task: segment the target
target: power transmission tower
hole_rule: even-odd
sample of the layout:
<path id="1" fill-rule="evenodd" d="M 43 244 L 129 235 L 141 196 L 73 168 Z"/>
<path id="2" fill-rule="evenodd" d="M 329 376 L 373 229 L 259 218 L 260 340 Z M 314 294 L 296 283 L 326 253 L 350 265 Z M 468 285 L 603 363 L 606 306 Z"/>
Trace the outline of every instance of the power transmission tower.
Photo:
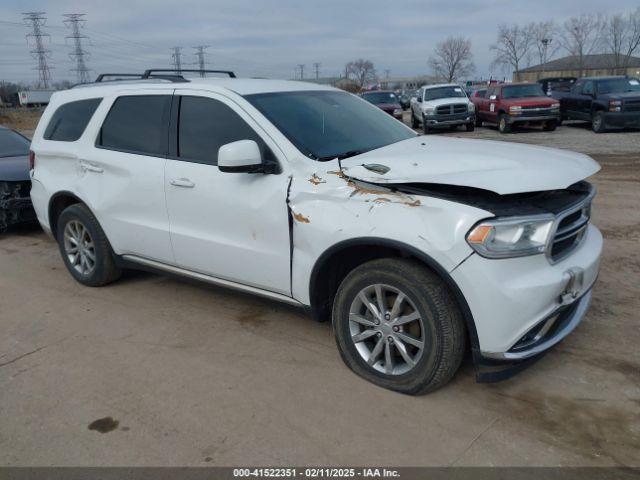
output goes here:
<path id="1" fill-rule="evenodd" d="M 200 76 L 204 78 L 205 76 L 205 52 L 204 50 L 209 47 L 205 45 L 199 45 L 201 46 L 192 47 L 196 49 L 196 53 L 195 54 L 198 60 L 197 62 L 198 66 L 199 64 Z"/>
<path id="2" fill-rule="evenodd" d="M 320 63 L 316 62 L 314 63 L 313 64 L 315 72 L 315 79 L 318 80 L 319 78 L 319 69 L 321 65 Z"/>
<path id="3" fill-rule="evenodd" d="M 303 80 L 304 78 L 304 71 L 305 65 L 303 64 L 298 64 L 297 67 L 300 73 L 300 80 Z"/>
<path id="4" fill-rule="evenodd" d="M 88 39 L 88 36 L 80 34 L 80 28 L 84 26 L 85 21 L 82 17 L 86 14 L 63 14 L 66 19 L 62 22 L 71 29 L 72 34 L 65 37 L 67 40 L 72 39 L 74 46 L 72 53 L 68 55 L 76 61 L 76 68 L 70 70 L 76 72 L 77 83 L 89 83 L 89 70 L 86 65 L 84 57 L 89 55 L 82 47 L 82 39 Z"/>
<path id="5" fill-rule="evenodd" d="M 27 41 L 32 38 L 35 43 L 35 48 L 29 52 L 38 60 L 38 64 L 37 69 L 39 73 L 38 82 L 38 88 L 48 89 L 50 85 L 51 79 L 50 67 L 48 65 L 47 60 L 51 55 L 51 50 L 45 48 L 43 42 L 43 37 L 51 37 L 42 31 L 42 28 L 46 22 L 45 12 L 27 12 L 23 14 L 25 24 L 32 26 L 32 32 L 26 35 Z"/>
<path id="6" fill-rule="evenodd" d="M 171 56 L 172 56 L 174 68 L 177 73 L 180 74 L 181 72 L 181 60 L 182 52 L 181 54 L 182 47 L 177 46 L 170 48 L 173 52 Z M 201 68 L 202 70 L 203 68 L 203 64 Z"/>

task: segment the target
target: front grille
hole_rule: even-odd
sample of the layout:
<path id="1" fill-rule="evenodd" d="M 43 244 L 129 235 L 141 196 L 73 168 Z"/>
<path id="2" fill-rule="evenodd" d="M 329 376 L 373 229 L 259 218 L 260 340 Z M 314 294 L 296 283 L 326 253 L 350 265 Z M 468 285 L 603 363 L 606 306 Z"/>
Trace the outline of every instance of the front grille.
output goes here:
<path id="1" fill-rule="evenodd" d="M 553 112 L 550 108 L 546 107 L 522 107 L 521 112 L 521 116 L 526 117 L 530 117 L 545 116 L 550 115 L 557 112 Z"/>
<path id="2" fill-rule="evenodd" d="M 569 210 L 563 212 L 559 215 L 555 232 L 549 250 L 549 256 L 552 261 L 556 262 L 570 254 L 579 244 L 586 233 L 591 211 L 591 201 L 594 195 L 590 195 L 585 201 Z"/>
<path id="3" fill-rule="evenodd" d="M 640 99 L 636 100 L 627 100 L 623 101 L 623 111 L 626 112 L 640 112 Z"/>
<path id="4" fill-rule="evenodd" d="M 436 108 L 436 113 L 439 115 L 446 115 L 455 114 L 466 113 L 468 109 L 467 104 L 452 104 L 448 105 L 441 105 Z"/>

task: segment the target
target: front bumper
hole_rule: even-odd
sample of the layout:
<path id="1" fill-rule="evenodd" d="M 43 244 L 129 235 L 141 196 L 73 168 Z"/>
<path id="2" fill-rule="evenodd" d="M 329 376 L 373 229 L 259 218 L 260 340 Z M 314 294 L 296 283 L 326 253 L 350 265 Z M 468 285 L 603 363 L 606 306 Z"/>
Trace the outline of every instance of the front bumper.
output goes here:
<path id="1" fill-rule="evenodd" d="M 607 112 L 603 115 L 605 127 L 614 128 L 623 128 L 627 127 L 634 128 L 640 128 L 640 112 Z"/>
<path id="2" fill-rule="evenodd" d="M 29 196 L 30 182 L 27 181 L 23 182 L 0 182 L 0 231 L 1 231 L 12 225 L 36 222 L 36 216 L 32 206 L 31 198 Z"/>
<path id="3" fill-rule="evenodd" d="M 430 115 L 423 115 L 423 121 L 425 121 L 428 126 L 436 127 L 441 126 L 445 126 L 462 125 L 475 122 L 475 113 L 466 112 L 465 113 L 455 114 L 446 114 L 440 115 L 436 114 Z"/>
<path id="4" fill-rule="evenodd" d="M 478 346 L 473 356 L 478 364 L 483 360 L 500 361 L 521 361 L 536 357 L 566 337 L 577 325 L 586 313 L 590 298 L 590 290 L 597 277 L 603 242 L 601 232 L 594 226 L 590 224 L 581 244 L 567 257 L 552 265 L 544 255 L 505 259 L 488 259 L 473 254 L 452 272 L 452 276 L 468 303 L 477 330 Z M 554 322 L 537 338 L 538 329 L 542 330 L 548 320 L 553 318 Z M 580 282 L 575 282 L 575 272 L 579 272 Z"/>
<path id="5" fill-rule="evenodd" d="M 554 120 L 559 121 L 559 114 L 554 114 L 552 115 L 526 116 L 516 115 L 508 115 L 506 118 L 507 123 L 511 124 L 520 123 L 540 123 Z"/>

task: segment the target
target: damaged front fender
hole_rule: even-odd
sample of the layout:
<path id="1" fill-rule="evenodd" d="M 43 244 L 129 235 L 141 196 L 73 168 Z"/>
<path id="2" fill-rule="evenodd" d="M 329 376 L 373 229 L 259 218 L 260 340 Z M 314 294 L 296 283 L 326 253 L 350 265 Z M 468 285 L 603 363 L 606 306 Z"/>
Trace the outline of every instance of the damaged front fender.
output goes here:
<path id="1" fill-rule="evenodd" d="M 30 181 L 18 182 L 12 182 L 0 181 L 0 232 L 5 231 L 9 226 L 26 223 L 34 222 L 36 217 L 29 194 L 30 188 Z"/>

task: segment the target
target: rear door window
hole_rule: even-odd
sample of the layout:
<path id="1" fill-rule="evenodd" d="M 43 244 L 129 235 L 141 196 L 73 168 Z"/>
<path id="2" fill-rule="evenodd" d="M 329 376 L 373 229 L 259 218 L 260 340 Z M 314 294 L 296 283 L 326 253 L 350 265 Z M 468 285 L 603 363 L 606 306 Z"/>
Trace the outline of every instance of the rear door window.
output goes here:
<path id="1" fill-rule="evenodd" d="M 228 106 L 221 102 L 211 98 L 191 96 L 181 96 L 180 103 L 178 130 L 178 158 L 185 160 L 213 165 L 217 165 L 218 149 L 225 144 L 241 140 L 256 140 L 264 159 L 273 160 L 273 156 L 270 150 L 257 133 L 235 112 Z"/>
<path id="2" fill-rule="evenodd" d="M 116 99 L 102 125 L 97 145 L 103 148 L 132 153 L 156 156 L 166 156 L 168 148 L 168 127 L 172 95 L 138 95 L 136 96 L 123 96 Z"/>
<path id="3" fill-rule="evenodd" d="M 101 101 L 101 98 L 88 99 L 70 102 L 62 105 L 57 109 L 51 118 L 46 128 L 44 135 L 44 140 L 63 141 L 70 142 L 78 140 L 82 135 L 87 125 Z"/>

